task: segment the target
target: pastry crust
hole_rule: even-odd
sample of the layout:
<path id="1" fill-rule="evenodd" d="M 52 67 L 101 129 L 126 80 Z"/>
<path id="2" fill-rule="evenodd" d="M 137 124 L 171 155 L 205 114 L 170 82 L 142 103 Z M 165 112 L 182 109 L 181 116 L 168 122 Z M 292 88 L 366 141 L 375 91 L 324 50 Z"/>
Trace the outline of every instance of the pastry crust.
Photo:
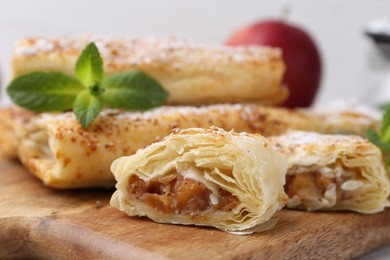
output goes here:
<path id="1" fill-rule="evenodd" d="M 220 127 L 228 131 L 233 129 L 238 132 L 258 133 L 265 136 L 278 135 L 283 133 L 290 129 L 324 132 L 325 118 L 312 116 L 300 111 L 266 107 L 246 104 L 248 105 L 214 105 L 199 107 L 162 107 L 144 112 L 125 112 L 117 110 L 104 110 L 93 124 L 87 129 L 82 129 L 72 112 L 56 114 L 42 114 L 37 116 L 24 128 L 26 132 L 18 150 L 19 156 L 27 169 L 44 181 L 46 185 L 58 188 L 70 188 L 104 186 L 113 186 L 114 180 L 109 168 L 112 161 L 121 156 L 133 154 L 139 149 L 147 146 L 171 133 L 172 129 L 196 127 L 205 128 L 213 126 Z"/>
<path id="2" fill-rule="evenodd" d="M 330 133 L 356 134 L 361 136 L 365 136 L 365 132 L 370 128 L 379 131 L 381 121 L 383 112 L 378 109 L 347 101 L 336 102 L 311 109 L 304 110 L 306 113 L 319 118 L 323 123 L 323 133 Z"/>
<path id="3" fill-rule="evenodd" d="M 215 128 L 208 129 L 193 128 L 184 130 L 176 130 L 161 141 L 140 150 L 132 156 L 119 158 L 113 162 L 111 169 L 117 181 L 116 190 L 111 199 L 111 205 L 132 216 L 146 216 L 158 222 L 176 224 L 212 226 L 225 231 L 246 231 L 269 220 L 277 210 L 281 208 L 285 199 L 283 188 L 287 166 L 283 157 L 273 149 L 266 139 L 259 135 L 252 135 L 244 133 L 238 134 Z"/>
<path id="4" fill-rule="evenodd" d="M 234 130 L 241 132 L 259 133 L 264 135 L 281 134 L 291 127 L 298 129 L 313 127 L 317 124 L 308 124 L 312 119 L 299 112 L 275 109 L 254 105 L 212 105 L 201 107 L 163 107 L 145 112 L 125 112 L 117 110 L 104 110 L 88 129 L 82 129 L 72 112 L 56 114 L 43 114 L 35 119 L 26 129 L 26 133 L 18 149 L 19 156 L 27 169 L 44 181 L 46 185 L 58 188 L 72 188 L 102 186 L 113 186 L 114 180 L 109 168 L 113 160 L 121 156 L 130 155 L 171 133 L 174 128 L 207 127 L 216 126 L 228 130 Z"/>
<path id="5" fill-rule="evenodd" d="M 390 191 L 389 177 L 383 162 L 382 155 L 378 148 L 367 140 L 358 136 L 344 135 L 327 135 L 297 131 L 290 131 L 289 133 L 276 137 L 271 137 L 269 140 L 278 151 L 285 155 L 290 166 L 286 179 L 286 193 L 290 196 L 287 207 L 311 210 L 350 210 L 362 213 L 375 213 L 383 210 L 390 205 L 388 198 Z"/>
<path id="6" fill-rule="evenodd" d="M 86 37 L 30 38 L 19 40 L 15 45 L 12 62 L 14 77 L 35 71 L 58 71 L 74 76 L 74 65 L 78 56 L 86 45 L 92 41 L 96 43 L 104 60 L 105 71 L 107 75 L 134 70 L 141 70 L 147 73 L 161 83 L 170 94 L 168 104 L 183 105 L 194 105 L 233 102 L 253 102 L 272 105 L 281 103 L 288 97 L 287 87 L 281 85 L 285 67 L 280 49 L 265 47 L 233 47 L 205 45 L 188 41 L 180 40 L 174 37 L 158 38 L 153 37 L 135 38 Z"/>

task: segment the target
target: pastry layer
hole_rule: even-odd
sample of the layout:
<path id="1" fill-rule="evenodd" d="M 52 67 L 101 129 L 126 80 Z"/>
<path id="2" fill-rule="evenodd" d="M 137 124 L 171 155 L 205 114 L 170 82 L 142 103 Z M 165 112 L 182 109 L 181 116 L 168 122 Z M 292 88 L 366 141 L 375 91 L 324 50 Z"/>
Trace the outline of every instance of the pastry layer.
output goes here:
<path id="1" fill-rule="evenodd" d="M 255 105 L 212 105 L 201 107 L 163 107 L 145 112 L 125 112 L 117 110 L 104 110 L 93 124 L 87 129 L 82 129 L 72 112 L 56 114 L 42 114 L 26 127 L 26 133 L 18 149 L 20 159 L 29 170 L 43 180 L 46 185 L 59 188 L 71 188 L 101 186 L 113 186 L 114 180 L 109 168 L 113 160 L 121 156 L 133 154 L 139 149 L 147 146 L 171 133 L 174 128 L 206 127 L 215 126 L 228 130 L 234 129 L 239 132 L 249 132 L 267 135 L 280 134 L 284 132 L 290 127 L 298 129 L 307 128 L 314 129 L 317 123 L 309 124 L 312 119 L 299 112 L 268 108 Z"/>
<path id="2" fill-rule="evenodd" d="M 338 129 L 329 125 L 327 116 L 316 116 L 312 112 L 265 107 L 258 105 L 235 105 L 214 105 L 199 107 L 163 107 L 144 112 L 125 112 L 117 110 L 104 110 L 90 128 L 83 130 L 71 112 L 52 114 L 33 114 L 15 107 L 0 110 L 0 130 L 2 141 L 0 145 L 0 150 L 6 150 L 9 155 L 16 157 L 18 152 L 22 161 L 31 172 L 38 176 L 49 186 L 61 188 L 70 188 L 100 186 L 112 186 L 114 181 L 109 169 L 111 162 L 118 157 L 135 153 L 140 148 L 145 147 L 171 133 L 174 128 L 206 127 L 215 126 L 220 127 L 226 130 L 234 130 L 238 132 L 258 133 L 266 136 L 279 135 L 290 129 L 324 132 L 334 131 Z M 380 121 L 366 117 L 365 126 L 344 124 L 350 127 L 347 131 L 359 134 L 364 128 L 372 127 L 376 128 Z M 23 111 L 23 113 L 9 113 L 9 111 Z M 27 115 L 28 121 L 23 120 Z"/>
<path id="3" fill-rule="evenodd" d="M 15 45 L 13 56 L 13 75 L 17 76 L 36 71 L 59 71 L 70 75 L 74 75 L 74 65 L 78 56 L 86 45 L 92 41 L 96 43 L 103 58 L 105 70 L 107 75 L 134 70 L 141 70 L 158 80 L 170 94 L 168 104 L 192 105 L 233 102 L 254 102 L 264 104 L 277 104 L 282 102 L 288 97 L 287 88 L 281 85 L 285 68 L 280 49 L 265 47 L 231 47 L 206 45 L 178 39 L 174 37 L 159 38 L 151 37 L 128 38 L 122 37 L 86 37 L 30 38 L 19 40 Z"/>
<path id="4" fill-rule="evenodd" d="M 189 224 L 211 226 L 226 231 L 247 231 L 256 226 L 268 222 L 275 212 L 283 206 L 286 197 L 283 190 L 287 165 L 282 156 L 271 147 L 267 140 L 259 135 L 239 134 L 216 128 L 207 129 L 191 128 L 183 130 L 176 130 L 161 141 L 153 144 L 128 157 L 122 157 L 114 161 L 111 168 L 117 182 L 116 186 L 117 190 L 112 197 L 111 205 L 125 212 L 131 216 L 146 216 L 158 222 L 176 224 Z"/>
<path id="5" fill-rule="evenodd" d="M 350 210 L 365 213 L 375 213 L 381 211 L 390 204 L 388 199 L 390 191 L 389 177 L 383 162 L 382 155 L 378 147 L 361 137 L 348 135 L 326 135 L 315 133 L 292 131 L 286 134 L 276 137 L 271 137 L 270 140 L 276 150 L 285 155 L 290 167 L 287 173 L 285 190 L 289 198 L 287 207 L 311 210 Z"/>

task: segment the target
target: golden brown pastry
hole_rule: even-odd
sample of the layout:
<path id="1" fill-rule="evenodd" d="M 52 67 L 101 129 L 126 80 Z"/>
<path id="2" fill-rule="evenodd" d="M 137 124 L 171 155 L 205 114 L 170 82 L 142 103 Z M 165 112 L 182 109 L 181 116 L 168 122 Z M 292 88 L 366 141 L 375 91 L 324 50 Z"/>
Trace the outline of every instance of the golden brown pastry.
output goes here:
<path id="1" fill-rule="evenodd" d="M 267 135 L 284 133 L 289 126 L 298 129 L 317 126 L 314 124 L 308 124 L 312 119 L 299 112 L 290 112 L 253 105 L 211 105 L 202 107 L 163 107 L 145 112 L 125 112 L 117 110 L 104 110 L 93 124 L 87 129 L 82 129 L 72 112 L 56 114 L 43 114 L 34 119 L 26 128 L 26 133 L 19 147 L 19 156 L 27 169 L 39 177 L 48 186 L 59 188 L 70 188 L 104 186 L 113 186 L 114 180 L 109 168 L 113 160 L 121 156 L 133 154 L 139 149 L 147 146 L 171 133 L 174 128 L 184 128 L 197 127 L 206 128 L 212 126 L 217 126 L 227 130 L 234 129 L 239 132 L 249 132 Z"/>
<path id="2" fill-rule="evenodd" d="M 153 77 L 170 93 L 168 104 L 192 105 L 233 102 L 253 102 L 265 104 L 277 104 L 283 102 L 288 95 L 286 87 L 282 87 L 281 83 L 285 68 L 280 50 L 275 48 L 254 46 L 248 47 L 236 47 L 210 46 L 182 40 L 172 37 L 161 38 L 149 37 L 140 38 L 78 37 L 67 37 L 49 38 L 39 37 L 19 40 L 16 44 L 13 54 L 13 75 L 17 76 L 35 71 L 59 71 L 70 75 L 74 75 L 74 65 L 78 56 L 86 45 L 92 41 L 96 43 L 104 60 L 106 74 L 111 74 L 133 70 L 141 70 Z"/>
<path id="3" fill-rule="evenodd" d="M 287 173 L 285 190 L 289 198 L 287 207 L 311 210 L 350 210 L 365 213 L 375 213 L 381 211 L 390 204 L 388 199 L 390 190 L 389 177 L 384 165 L 381 152 L 375 145 L 360 137 L 348 135 L 327 135 L 297 131 L 292 131 L 284 135 L 269 138 L 275 149 L 286 156 L 290 167 Z"/>
<path id="4" fill-rule="evenodd" d="M 310 109 L 305 110 L 306 113 L 319 118 L 319 120 L 323 121 L 323 133 L 332 133 L 355 134 L 364 136 L 367 129 L 371 128 L 377 130 L 379 130 L 382 117 L 382 111 L 373 107 L 370 107 L 347 100 L 348 101 L 337 101 Z"/>
<path id="5" fill-rule="evenodd" d="M 176 224 L 212 226 L 225 231 L 253 231 L 251 229 L 270 220 L 274 213 L 283 206 L 286 196 L 283 191 L 287 166 L 284 158 L 272 148 L 266 139 L 259 135 L 253 135 L 242 133 L 227 132 L 217 128 L 206 129 L 192 128 L 184 130 L 176 130 L 161 141 L 153 144 L 128 157 L 122 157 L 114 161 L 111 167 L 117 181 L 116 190 L 111 199 L 111 205 L 132 216 L 146 216 L 158 222 Z"/>
<path id="6" fill-rule="evenodd" d="M 44 114 L 37 116 L 24 128 L 26 132 L 19 148 L 19 156 L 27 169 L 43 180 L 46 185 L 59 188 L 70 188 L 104 186 L 110 186 L 114 185 L 114 179 L 110 171 L 109 167 L 113 160 L 121 156 L 133 154 L 139 149 L 161 139 L 170 133 L 175 128 L 206 127 L 215 126 L 220 127 L 228 131 L 233 129 L 238 132 L 258 133 L 267 136 L 283 134 L 289 128 L 293 129 L 323 132 L 324 120 L 299 111 L 265 107 L 257 105 L 212 105 L 200 107 L 163 107 L 144 112 L 125 112 L 117 110 L 104 110 L 92 126 L 85 130 L 79 124 L 71 112 L 56 114 Z M 353 127 L 350 131 L 354 131 Z"/>

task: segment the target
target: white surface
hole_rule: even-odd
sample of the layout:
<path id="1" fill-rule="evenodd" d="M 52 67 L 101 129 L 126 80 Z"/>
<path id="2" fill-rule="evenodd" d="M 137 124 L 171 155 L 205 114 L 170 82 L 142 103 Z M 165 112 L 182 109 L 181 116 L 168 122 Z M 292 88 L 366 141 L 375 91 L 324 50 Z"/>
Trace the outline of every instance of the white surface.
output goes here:
<path id="1" fill-rule="evenodd" d="M 48 0 L 0 0 L 0 67 L 3 75 L 2 80 L 3 92 L 8 80 L 10 55 L 13 43 L 17 38 L 38 35 L 66 35 L 90 33 L 116 35 L 175 35 L 200 41 L 214 43 L 223 43 L 233 30 L 259 19 L 267 17 L 278 17 L 284 4 L 289 4 L 292 10 L 288 20 L 293 23 L 303 25 L 313 36 L 321 49 L 324 68 L 321 90 L 316 103 L 324 103 L 337 98 L 353 98 L 368 103 L 374 103 L 378 101 L 390 100 L 390 65 L 381 61 L 375 54 L 373 45 L 362 32 L 368 23 L 377 18 L 390 18 L 390 0 L 343 0 L 314 1 L 306 0 L 287 1 L 275 0 L 264 1 L 254 0 L 248 1 L 226 0 L 215 1 L 199 0 L 195 1 L 165 0 L 140 0 L 136 1 L 114 0 L 109 1 L 79 0 L 52 1 Z M 362 258 L 363 259 L 388 259 L 390 255 L 390 246 Z"/>

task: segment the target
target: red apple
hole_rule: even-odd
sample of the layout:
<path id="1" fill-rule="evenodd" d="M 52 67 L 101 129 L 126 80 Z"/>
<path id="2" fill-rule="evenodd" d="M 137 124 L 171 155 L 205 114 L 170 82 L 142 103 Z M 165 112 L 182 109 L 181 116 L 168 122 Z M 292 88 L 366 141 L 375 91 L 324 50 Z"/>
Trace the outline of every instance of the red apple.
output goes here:
<path id="1" fill-rule="evenodd" d="M 231 46 L 246 45 L 265 45 L 282 48 L 283 54 L 283 58 L 286 65 L 286 70 L 283 81 L 288 86 L 290 93 L 289 97 L 283 105 L 289 107 L 306 107 L 311 105 L 318 91 L 321 77 L 321 58 L 317 47 L 310 35 L 303 29 L 281 20 L 265 20 L 253 24 L 235 32 L 228 40 L 226 44 Z"/>

